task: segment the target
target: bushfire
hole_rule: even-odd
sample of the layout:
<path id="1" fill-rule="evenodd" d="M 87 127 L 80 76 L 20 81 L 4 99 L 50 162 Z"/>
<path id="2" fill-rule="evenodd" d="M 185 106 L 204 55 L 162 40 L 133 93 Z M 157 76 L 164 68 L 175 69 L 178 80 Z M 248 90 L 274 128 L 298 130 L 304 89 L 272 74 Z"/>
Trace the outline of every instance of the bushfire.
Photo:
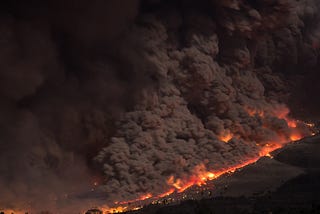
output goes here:
<path id="1" fill-rule="evenodd" d="M 148 193 L 134 199 L 126 201 L 116 201 L 113 206 L 98 207 L 97 209 L 91 209 L 93 210 L 97 210 L 101 213 L 105 214 L 112 213 L 121 213 L 123 212 L 141 209 L 146 204 L 161 203 L 161 200 L 166 198 L 173 197 L 178 194 L 181 194 L 192 186 L 205 186 L 207 182 L 218 178 L 222 175 L 234 173 L 237 170 L 253 163 L 254 163 L 262 157 L 265 156 L 272 158 L 270 154 L 274 150 L 278 149 L 291 142 L 299 140 L 304 137 L 315 134 L 314 129 L 314 124 L 292 119 L 288 116 L 289 111 L 285 108 L 280 111 L 275 112 L 273 116 L 274 116 L 285 121 L 289 129 L 289 133 L 280 133 L 276 141 L 265 142 L 257 143 L 256 145 L 259 151 L 255 157 L 245 158 L 234 165 L 224 168 L 216 170 L 214 169 L 207 169 L 205 163 L 202 163 L 193 168 L 193 173 L 188 176 L 189 177 L 181 178 L 177 177 L 174 175 L 169 176 L 166 182 L 169 188 L 160 194 Z M 227 130 L 218 137 L 222 141 L 228 143 L 232 138 L 237 137 L 235 134 L 228 130 Z M 261 110 L 249 109 L 248 107 L 247 111 L 250 116 L 255 117 L 265 117 L 266 113 Z M 10 210 L 5 210 L 0 214 L 25 214 L 25 212 Z M 90 210 L 85 213 L 92 213 Z M 98 184 L 94 183 L 94 187 Z"/>
<path id="2" fill-rule="evenodd" d="M 190 176 L 186 178 L 179 178 L 172 175 L 167 178 L 168 191 L 158 194 L 149 193 L 141 196 L 136 199 L 128 201 L 115 202 L 115 206 L 111 208 L 100 208 L 105 213 L 119 213 L 131 210 L 140 209 L 142 203 L 146 204 L 159 202 L 162 198 L 166 198 L 174 194 L 179 194 L 194 186 L 204 186 L 209 181 L 219 178 L 221 175 L 233 173 L 237 170 L 254 163 L 262 157 L 265 156 L 272 158 L 271 152 L 281 148 L 291 142 L 297 141 L 307 136 L 315 135 L 314 124 L 292 119 L 288 115 L 289 111 L 286 107 L 282 107 L 271 113 L 272 116 L 283 120 L 288 127 L 289 133 L 283 133 L 279 132 L 276 140 L 268 142 L 257 143 L 256 145 L 259 151 L 255 157 L 241 160 L 236 164 L 219 170 L 207 169 L 204 163 L 197 165 Z M 251 108 L 246 108 L 247 112 L 250 116 L 263 118 L 271 112 L 266 113 L 265 111 Z M 228 143 L 233 138 L 237 136 L 228 129 L 218 137 L 222 142 Z M 135 206 L 136 202 L 140 206 Z"/>

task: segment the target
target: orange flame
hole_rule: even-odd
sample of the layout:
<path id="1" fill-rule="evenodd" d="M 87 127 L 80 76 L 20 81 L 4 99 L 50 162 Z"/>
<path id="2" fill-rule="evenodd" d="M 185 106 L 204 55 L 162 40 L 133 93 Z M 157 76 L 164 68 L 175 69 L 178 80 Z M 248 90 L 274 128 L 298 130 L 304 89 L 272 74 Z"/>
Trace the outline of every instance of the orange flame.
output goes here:
<path id="1" fill-rule="evenodd" d="M 13 214 L 11 213 L 18 214 L 25 214 L 26 212 L 15 210 L 9 209 L 1 210 L 0 208 L 0 212 L 3 212 L 5 214 Z"/>
<path id="2" fill-rule="evenodd" d="M 296 141 L 301 139 L 302 137 L 300 133 L 294 133 L 290 135 L 290 140 L 292 141 Z"/>
<path id="3" fill-rule="evenodd" d="M 175 192 L 175 189 L 173 188 L 168 191 L 161 194 L 156 197 L 157 198 L 162 198 L 170 195 Z"/>
<path id="4" fill-rule="evenodd" d="M 123 205 L 124 204 L 129 204 L 140 201 L 143 201 L 152 197 L 152 194 L 151 193 L 147 193 L 147 194 L 140 196 L 139 198 L 127 201 L 115 202 L 115 204 Z"/>
<path id="5" fill-rule="evenodd" d="M 287 124 L 290 134 L 279 134 L 278 139 L 272 142 L 261 142 L 256 144 L 259 149 L 258 156 L 244 160 L 237 164 L 223 169 L 217 170 L 207 170 L 205 164 L 201 163 L 194 168 L 193 172 L 190 176 L 181 178 L 177 178 L 173 175 L 169 176 L 167 180 L 167 185 L 170 186 L 170 189 L 158 195 L 153 196 L 153 195 L 149 193 L 136 199 L 129 201 L 118 202 L 115 204 L 126 205 L 131 203 L 144 201 L 148 199 L 155 201 L 168 196 L 176 192 L 180 193 L 191 187 L 196 185 L 200 186 L 206 184 L 208 181 L 213 180 L 218 178 L 222 175 L 228 173 L 232 173 L 241 168 L 254 163 L 262 157 L 265 156 L 272 158 L 271 152 L 284 146 L 286 143 L 299 140 L 306 136 L 299 128 L 298 124 L 302 124 L 303 126 L 311 128 L 315 125 L 311 123 L 305 123 L 301 121 L 291 119 L 288 115 L 289 111 L 287 107 L 281 106 L 279 108 L 272 112 L 267 113 L 263 110 L 256 109 L 248 107 L 245 109 L 250 116 L 253 116 L 263 118 L 267 115 L 273 116 L 279 119 L 283 119 Z M 218 136 L 220 140 L 227 143 L 234 137 L 234 134 L 229 131 L 231 130 L 226 130 Z M 122 207 L 119 207 L 115 209 L 118 212 L 128 211 L 136 208 L 136 207 L 128 209 L 126 206 Z M 108 211 L 107 213 L 116 213 Z"/>
<path id="6" fill-rule="evenodd" d="M 225 174 L 232 173 L 241 168 L 254 163 L 262 157 L 265 156 L 272 158 L 271 152 L 282 147 L 287 143 L 291 141 L 296 141 L 306 136 L 299 128 L 301 124 L 312 129 L 315 125 L 313 124 L 291 119 L 288 115 L 289 111 L 286 107 L 282 106 L 273 112 L 266 113 L 265 111 L 248 107 L 245 108 L 248 114 L 248 115 L 263 118 L 267 115 L 271 115 L 280 119 L 282 119 L 286 122 L 289 129 L 289 136 L 283 134 L 279 134 L 277 141 L 271 142 L 261 142 L 256 144 L 259 149 L 258 155 L 255 157 L 240 161 L 238 164 L 218 170 L 208 170 L 203 162 L 194 168 L 193 173 L 189 176 L 181 178 L 177 178 L 172 174 L 167 180 L 167 184 L 170 188 L 161 194 L 155 195 L 148 193 L 141 196 L 135 199 L 126 201 L 117 202 L 113 203 L 117 206 L 111 208 L 107 207 L 100 207 L 104 214 L 110 213 L 119 213 L 141 209 L 141 202 L 146 201 L 152 202 L 171 195 L 176 192 L 180 193 L 191 187 L 196 185 L 200 186 L 205 185 L 208 181 L 216 179 Z M 231 133 L 230 130 L 226 130 L 217 137 L 222 141 L 227 143 L 234 137 L 234 133 Z M 6 213 L 24 214 L 24 212 L 9 210 L 1 210 Z M 92 186 L 97 186 L 99 182 L 95 181 Z M 135 205 L 135 203 L 140 203 L 140 205 Z M 315 133 L 311 133 L 313 136 Z"/>

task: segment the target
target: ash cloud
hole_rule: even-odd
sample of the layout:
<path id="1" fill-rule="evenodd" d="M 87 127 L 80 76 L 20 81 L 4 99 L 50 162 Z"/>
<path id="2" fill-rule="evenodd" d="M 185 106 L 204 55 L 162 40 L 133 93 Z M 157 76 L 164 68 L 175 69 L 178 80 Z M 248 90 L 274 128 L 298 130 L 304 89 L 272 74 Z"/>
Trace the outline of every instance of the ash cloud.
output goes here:
<path id="1" fill-rule="evenodd" d="M 259 151 L 256 143 L 264 144 L 278 139 L 280 133 L 286 137 L 290 135 L 290 130 L 283 118 L 275 118 L 275 112 L 287 111 L 283 101 L 287 101 L 306 57 L 310 60 L 307 66 L 311 70 L 316 68 L 318 55 L 317 42 L 319 38 L 317 17 L 318 5 L 317 1 L 227 1 L 101 1 L 33 1 L 27 2 L 21 1 L 5 1 L 1 10 L 0 23 L 0 127 L 0 186 L 1 190 L 0 206 L 60 210 L 96 203 L 95 193 L 90 193 L 93 182 L 98 180 L 104 183 L 97 190 L 105 202 L 130 199 L 148 192 L 159 193 L 167 188 L 166 179 L 171 175 L 184 179 L 200 164 L 206 164 L 207 169 L 218 169 L 231 165 L 244 158 L 255 156 Z M 232 132 L 235 137 L 228 143 L 222 142 L 219 137 L 227 132 Z M 249 109 L 259 110 L 254 115 L 250 115 Z M 264 117 L 258 116 L 259 111 L 264 113 Z"/>
<path id="2" fill-rule="evenodd" d="M 136 66 L 131 64 L 131 59 L 120 50 L 113 54 L 116 47 L 112 47 L 135 19 L 139 6 L 137 1 L 125 1 L 128 8 L 124 8 L 116 1 L 71 1 L 67 3 L 63 1 L 32 1 L 28 2 L 18 1 L 2 2 L 0 22 L 0 110 L 0 124 L 1 128 L 0 141 L 0 187 L 1 191 L 0 208 L 14 208 L 38 210 L 45 209 L 60 211 L 65 207 L 76 206 L 79 210 L 81 204 L 80 195 L 90 193 L 94 182 L 101 180 L 101 173 L 94 169 L 91 159 L 107 140 L 113 131 L 113 122 L 119 113 L 130 107 L 140 87 L 146 79 L 143 75 L 143 69 L 138 71 Z"/>
<path id="3" fill-rule="evenodd" d="M 142 17 L 133 29 L 131 37 L 143 40 L 145 57 L 156 66 L 152 71 L 157 78 L 157 88 L 153 90 L 145 90 L 144 96 L 135 106 L 133 110 L 125 113 L 117 124 L 117 131 L 109 145 L 102 150 L 96 159 L 103 167 L 106 176 L 105 185 L 102 190 L 119 200 L 131 199 L 149 192 L 157 194 L 169 188 L 166 181 L 170 175 L 186 180 L 203 162 L 207 169 L 219 170 L 235 164 L 240 161 L 256 156 L 262 146 L 285 139 L 289 140 L 292 131 L 286 122 L 284 116 L 288 111 L 282 100 L 288 99 L 291 83 L 283 77 L 290 71 L 278 66 L 280 61 L 286 64 L 291 57 L 298 58 L 299 50 L 285 44 L 288 35 L 293 34 L 291 28 L 298 28 L 301 20 L 296 14 L 301 12 L 300 6 L 288 1 L 262 2 L 258 4 L 245 1 L 206 2 L 205 6 L 211 6 L 212 11 L 220 11 L 216 14 L 199 9 L 199 5 L 190 1 L 183 6 L 179 5 L 175 10 L 157 13 Z M 220 137 L 225 133 L 233 133 L 233 139 L 226 144 Z M 292 37 L 289 41 L 294 45 L 300 41 Z M 283 54 L 295 51 L 285 59 Z M 298 64 L 298 60 L 290 62 Z M 274 30 L 274 35 L 268 32 Z M 281 39 L 276 36 L 281 34 Z"/>

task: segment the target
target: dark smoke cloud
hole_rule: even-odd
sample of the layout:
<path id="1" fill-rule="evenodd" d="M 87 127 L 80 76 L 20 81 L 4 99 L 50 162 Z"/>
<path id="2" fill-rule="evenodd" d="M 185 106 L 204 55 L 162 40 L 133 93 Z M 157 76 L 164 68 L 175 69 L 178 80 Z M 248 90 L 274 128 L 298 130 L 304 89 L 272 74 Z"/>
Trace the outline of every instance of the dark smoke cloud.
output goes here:
<path id="1" fill-rule="evenodd" d="M 157 89 L 145 91 L 145 95 L 132 111 L 127 112 L 118 123 L 117 132 L 109 145 L 103 149 L 96 158 L 103 166 L 106 177 L 106 185 L 101 189 L 118 200 L 132 198 L 149 192 L 158 193 L 168 188 L 166 181 L 170 175 L 186 180 L 200 164 L 205 163 L 207 168 L 217 170 L 235 164 L 240 160 L 257 155 L 260 147 L 271 142 L 281 141 L 281 135 L 289 136 L 291 132 L 283 117 L 279 116 L 279 112 L 287 112 L 286 106 L 280 103 L 288 97 L 289 85 L 281 75 L 290 71 L 280 69 L 278 62 L 289 63 L 299 63 L 290 57 L 298 57 L 298 50 L 284 44 L 291 31 L 287 29 L 291 23 L 297 28 L 300 23 L 296 13 L 300 12 L 300 7 L 292 2 L 276 1 L 272 2 L 264 1 L 258 4 L 244 1 L 227 1 L 211 3 L 212 9 L 220 12 L 218 16 L 191 8 L 192 4 L 176 12 L 145 16 L 132 32 L 132 36 L 144 41 L 145 57 L 156 66 L 153 71 L 158 79 Z M 226 144 L 219 138 L 226 133 L 233 133 L 235 138 Z M 288 41 L 294 45 L 298 42 L 294 37 Z M 250 109 L 256 110 L 255 116 L 250 113 Z M 287 59 L 282 55 L 291 52 Z M 268 33 L 271 29 L 276 35 Z M 264 116 L 258 116 L 260 111 Z"/>
<path id="2" fill-rule="evenodd" d="M 148 192 L 158 193 L 167 187 L 166 180 L 170 175 L 183 178 L 199 165 L 205 163 L 208 169 L 217 169 L 236 163 L 239 159 L 256 155 L 258 151 L 257 143 L 265 144 L 278 138 L 280 132 L 288 137 L 290 130 L 284 120 L 274 117 L 275 112 L 286 110 L 282 102 L 286 100 L 302 67 L 306 65 L 311 71 L 318 66 L 318 4 L 315 0 L 305 1 L 157 1 L 117 0 L 45 1 L 35 0 L 27 1 L 2 1 L 0 21 L 0 169 L 0 206 L 60 210 L 94 204 L 98 194 L 91 192 L 92 182 L 103 179 L 104 185 L 98 188 L 104 202 L 134 198 L 138 195 Z M 228 143 L 221 142 L 219 136 L 231 131 L 236 137 Z M 265 113 L 265 117 L 253 116 L 248 113 L 248 107 Z"/>
<path id="3" fill-rule="evenodd" d="M 142 75 L 143 71 L 131 66 L 130 57 L 124 56 L 122 49 L 113 54 L 114 45 L 134 20 L 138 10 L 138 2 L 129 0 L 125 2 L 111 1 L 71 1 L 67 2 L 59 1 L 35 1 L 25 2 L 21 1 L 3 2 L 0 20 L 0 86 L 0 124 L 1 128 L 0 141 L 0 169 L 1 173 L 0 182 L 1 195 L 0 200 L 0 207 L 30 209 L 61 209 L 65 206 L 79 205 L 78 196 L 90 192 L 97 175 L 88 166 L 90 159 L 107 140 L 112 131 L 113 121 L 119 113 L 130 107 L 136 92 L 145 79 Z"/>

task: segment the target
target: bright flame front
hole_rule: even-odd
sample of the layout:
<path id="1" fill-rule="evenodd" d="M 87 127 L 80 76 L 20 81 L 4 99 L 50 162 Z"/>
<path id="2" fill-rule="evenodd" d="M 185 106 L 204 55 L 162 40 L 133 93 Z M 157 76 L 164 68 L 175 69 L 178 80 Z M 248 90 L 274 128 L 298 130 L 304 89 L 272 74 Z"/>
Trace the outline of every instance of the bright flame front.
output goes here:
<path id="1" fill-rule="evenodd" d="M 169 187 L 168 190 L 160 194 L 154 195 L 149 193 L 134 200 L 119 202 L 114 203 L 122 206 L 107 210 L 106 213 L 113 213 L 126 211 L 141 208 L 141 206 L 137 207 L 129 208 L 126 205 L 137 202 L 142 202 L 148 200 L 152 203 L 152 201 L 156 201 L 162 198 L 169 196 L 174 193 L 181 193 L 191 187 L 196 185 L 200 186 L 205 185 L 208 181 L 216 179 L 222 175 L 228 173 L 232 173 L 239 169 L 256 162 L 261 157 L 266 156 L 272 158 L 271 152 L 282 147 L 290 142 L 299 140 L 304 137 L 310 135 L 315 135 L 309 132 L 307 135 L 306 132 L 301 130 L 300 127 L 306 127 L 313 128 L 314 124 L 291 119 L 288 115 L 289 111 L 287 108 L 283 107 L 272 112 L 272 116 L 284 121 L 287 125 L 289 132 L 290 133 L 286 135 L 281 132 L 275 141 L 257 143 L 257 147 L 259 151 L 257 156 L 243 160 L 240 160 L 238 164 L 218 170 L 207 170 L 206 166 L 203 162 L 194 168 L 193 173 L 186 178 L 180 178 L 173 175 L 169 176 L 166 182 Z M 263 119 L 266 115 L 271 114 L 258 109 L 250 108 L 246 108 L 247 113 L 252 117 L 258 117 Z M 221 141 L 227 143 L 236 136 L 229 130 L 225 130 L 217 137 Z"/>

